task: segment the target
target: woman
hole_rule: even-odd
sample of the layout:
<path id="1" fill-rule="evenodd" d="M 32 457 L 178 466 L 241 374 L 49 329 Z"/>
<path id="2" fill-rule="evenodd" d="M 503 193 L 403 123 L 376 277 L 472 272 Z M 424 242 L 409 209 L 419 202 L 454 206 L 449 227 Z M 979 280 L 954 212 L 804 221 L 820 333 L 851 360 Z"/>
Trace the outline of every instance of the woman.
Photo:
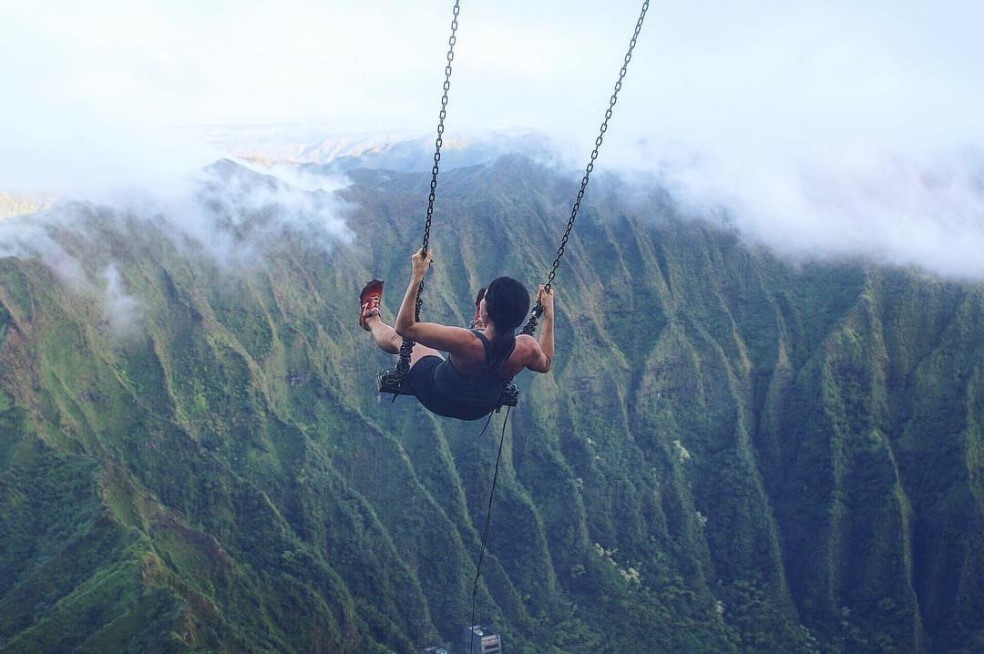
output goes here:
<path id="1" fill-rule="evenodd" d="M 406 382 L 423 406 L 439 415 L 466 420 L 480 419 L 496 408 L 503 386 L 525 368 L 544 374 L 550 370 L 554 352 L 554 321 L 553 292 L 541 286 L 536 297 L 543 309 L 539 341 L 528 335 L 515 336 L 515 331 L 523 322 L 529 310 L 530 297 L 523 285 L 510 277 L 498 277 L 479 296 L 475 322 L 483 329 L 470 329 L 416 321 L 415 306 L 417 290 L 432 261 L 432 250 L 425 255 L 420 250 L 412 256 L 412 275 L 397 317 L 395 328 L 384 323 L 379 316 L 383 282 L 375 280 L 366 285 L 361 294 L 360 325 L 371 333 L 378 346 L 388 353 L 399 354 L 403 336 L 415 341 Z M 447 360 L 440 352 L 449 352 Z"/>

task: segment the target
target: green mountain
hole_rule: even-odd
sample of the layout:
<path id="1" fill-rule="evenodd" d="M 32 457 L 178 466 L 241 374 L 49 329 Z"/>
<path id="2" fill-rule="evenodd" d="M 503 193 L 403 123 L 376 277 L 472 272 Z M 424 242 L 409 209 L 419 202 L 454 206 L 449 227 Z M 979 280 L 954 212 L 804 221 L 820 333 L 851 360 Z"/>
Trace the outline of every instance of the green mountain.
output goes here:
<path id="1" fill-rule="evenodd" d="M 684 218 L 659 188 L 641 192 L 614 178 L 594 180 L 556 281 L 558 355 L 550 375 L 520 378 L 521 405 L 509 416 L 488 544 L 477 595 L 477 620 L 501 631 L 508 652 L 974 652 L 984 647 L 984 288 L 858 262 L 790 264 L 723 227 Z M 388 280 L 384 316 L 395 313 L 419 239 L 429 176 L 358 169 L 342 195 L 354 240 L 330 246 L 275 219 L 276 207 L 239 216 L 205 193 L 226 239 L 249 254 L 232 263 L 209 254 L 210 243 L 178 235 L 158 213 L 79 204 L 46 231 L 60 255 L 50 266 L 33 258 L 0 257 L 0 652 L 416 652 L 436 643 L 461 653 L 503 413 L 489 426 L 436 419 L 405 397 L 392 402 L 375 394 L 374 373 L 392 363 L 357 325 L 357 292 L 373 275 Z M 443 172 L 431 241 L 437 260 L 424 292 L 424 319 L 465 324 L 478 286 L 503 272 L 536 284 L 548 270 L 567 217 L 574 184 L 522 158 L 504 158 L 493 164 Z M 274 187 L 279 183 L 224 162 L 214 188 Z"/>

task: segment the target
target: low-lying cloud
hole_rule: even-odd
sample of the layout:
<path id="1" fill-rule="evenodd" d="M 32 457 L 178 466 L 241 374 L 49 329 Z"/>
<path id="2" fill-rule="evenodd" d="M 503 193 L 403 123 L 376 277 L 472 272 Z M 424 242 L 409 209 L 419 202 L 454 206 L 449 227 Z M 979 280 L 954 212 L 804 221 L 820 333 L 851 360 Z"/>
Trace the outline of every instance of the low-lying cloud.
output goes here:
<path id="1" fill-rule="evenodd" d="M 138 332 L 143 316 L 143 305 L 137 298 L 127 292 L 123 279 L 116 265 L 112 263 L 103 270 L 101 275 L 104 286 L 103 302 L 104 320 L 114 333 L 127 336 Z"/>
<path id="2" fill-rule="evenodd" d="M 345 221 L 349 208 L 336 192 L 347 185 L 345 178 L 312 176 L 283 165 L 265 168 L 224 159 L 191 173 L 158 175 L 155 179 L 142 178 L 141 185 L 126 184 L 124 171 L 100 179 L 108 183 L 95 185 L 88 195 L 73 189 L 41 211 L 0 219 L 0 256 L 42 261 L 70 290 L 99 298 L 103 307 L 104 324 L 120 335 L 131 335 L 139 328 L 144 312 L 142 300 L 129 289 L 116 254 L 101 239 L 107 226 L 125 237 L 144 223 L 160 231 L 186 256 L 205 256 L 227 274 L 238 274 L 257 266 L 268 256 L 273 256 L 285 239 L 299 236 L 305 247 L 318 248 L 326 252 L 353 239 Z M 32 207 L 29 196 L 21 196 L 21 206 Z M 69 188 L 48 183 L 44 189 Z"/>
<path id="3" fill-rule="evenodd" d="M 984 281 L 984 152 L 973 149 L 943 153 L 900 153 L 873 146 L 855 146 L 834 151 L 830 147 L 792 153 L 779 149 L 696 151 L 645 146 L 630 164 L 625 158 L 617 165 L 654 174 L 688 216 L 725 221 L 749 240 L 766 245 L 778 253 L 796 259 L 868 259 L 882 264 L 918 268 L 928 273 L 954 279 Z"/>
<path id="4" fill-rule="evenodd" d="M 807 135 L 796 138 L 735 136 L 685 144 L 646 140 L 607 139 L 595 168 L 601 174 L 613 172 L 635 181 L 642 195 L 655 187 L 666 188 L 684 214 L 698 219 L 723 220 L 751 242 L 764 244 L 788 259 L 847 260 L 861 258 L 888 265 L 916 268 L 930 274 L 958 280 L 984 281 L 984 196 L 984 150 L 974 146 L 942 148 L 899 143 L 892 146 L 831 133 Z M 592 142 L 578 144 L 537 136 L 511 140 L 508 134 L 488 132 L 451 145 L 474 150 L 458 156 L 464 162 L 490 161 L 509 147 L 557 170 L 575 182 L 580 176 Z M 385 167 L 410 161 L 387 154 L 399 151 L 399 141 L 359 140 L 343 136 L 329 137 L 322 134 L 304 133 L 317 147 L 304 150 L 314 163 L 330 165 L 332 152 L 347 156 L 376 151 L 363 165 Z M 286 147 L 293 153 L 305 149 L 288 134 L 252 148 L 242 145 L 251 140 L 247 130 L 241 141 L 226 135 L 226 141 L 260 158 L 273 158 Z"/>
<path id="5" fill-rule="evenodd" d="M 260 169 L 229 160 L 222 160 L 196 173 L 183 191 L 166 195 L 129 196 L 129 200 L 146 205 L 129 208 L 145 214 L 157 212 L 170 228 L 167 232 L 178 245 L 189 243 L 208 252 L 221 265 L 234 268 L 248 265 L 267 253 L 290 232 L 302 233 L 308 245 L 328 251 L 339 243 L 349 242 L 352 237 L 344 218 L 349 208 L 335 193 L 348 184 L 341 176 L 318 178 L 283 167 Z"/>

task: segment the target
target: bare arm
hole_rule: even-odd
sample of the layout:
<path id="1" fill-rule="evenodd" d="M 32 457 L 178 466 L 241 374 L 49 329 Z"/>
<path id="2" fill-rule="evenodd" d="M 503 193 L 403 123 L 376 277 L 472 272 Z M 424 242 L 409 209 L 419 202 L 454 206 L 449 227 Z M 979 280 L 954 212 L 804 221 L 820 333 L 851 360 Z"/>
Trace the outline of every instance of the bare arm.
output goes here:
<path id="1" fill-rule="evenodd" d="M 535 357 L 527 366 L 530 370 L 543 373 L 550 372 L 554 355 L 554 320 L 553 291 L 547 289 L 541 285 L 538 292 L 537 300 L 543 308 L 541 330 L 538 342 L 539 347 Z"/>
<path id="2" fill-rule="evenodd" d="M 416 302 L 419 286 L 432 262 L 432 252 L 428 250 L 428 254 L 425 258 L 420 250 L 412 256 L 413 272 L 396 319 L 395 330 L 399 336 L 410 339 L 425 346 L 444 351 L 453 352 L 458 348 L 467 344 L 472 338 L 471 333 L 466 329 L 427 322 L 417 322 L 416 317 Z"/>
<path id="3" fill-rule="evenodd" d="M 426 258 L 419 249 L 412 257 L 412 273 L 410 281 L 396 318 L 395 330 L 402 337 L 414 339 L 414 331 L 417 324 L 415 306 L 419 287 L 432 261 L 432 253 L 428 252 Z"/>

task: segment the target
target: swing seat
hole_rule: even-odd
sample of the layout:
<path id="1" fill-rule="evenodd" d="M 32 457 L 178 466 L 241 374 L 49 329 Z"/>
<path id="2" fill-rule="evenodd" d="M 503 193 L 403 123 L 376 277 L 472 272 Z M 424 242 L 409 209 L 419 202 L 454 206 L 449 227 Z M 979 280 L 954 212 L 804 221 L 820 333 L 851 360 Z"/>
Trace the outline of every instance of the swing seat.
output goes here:
<path id="1" fill-rule="evenodd" d="M 394 368 L 381 371 L 377 376 L 376 380 L 379 393 L 389 393 L 394 396 L 394 400 L 397 395 L 413 395 L 412 391 L 410 390 L 405 382 L 405 377 L 399 374 L 397 370 Z"/>
<path id="2" fill-rule="evenodd" d="M 496 411 L 503 406 L 512 407 L 518 406 L 519 392 L 514 382 L 509 381 L 503 388 Z"/>
<path id="3" fill-rule="evenodd" d="M 400 375 L 397 370 L 393 368 L 384 370 L 378 373 L 376 380 L 379 393 L 388 393 L 393 395 L 393 401 L 399 395 L 414 395 L 405 382 L 405 377 Z M 502 406 L 513 407 L 518 405 L 519 392 L 514 382 L 508 381 L 504 386 L 494 410 L 498 411 Z"/>

